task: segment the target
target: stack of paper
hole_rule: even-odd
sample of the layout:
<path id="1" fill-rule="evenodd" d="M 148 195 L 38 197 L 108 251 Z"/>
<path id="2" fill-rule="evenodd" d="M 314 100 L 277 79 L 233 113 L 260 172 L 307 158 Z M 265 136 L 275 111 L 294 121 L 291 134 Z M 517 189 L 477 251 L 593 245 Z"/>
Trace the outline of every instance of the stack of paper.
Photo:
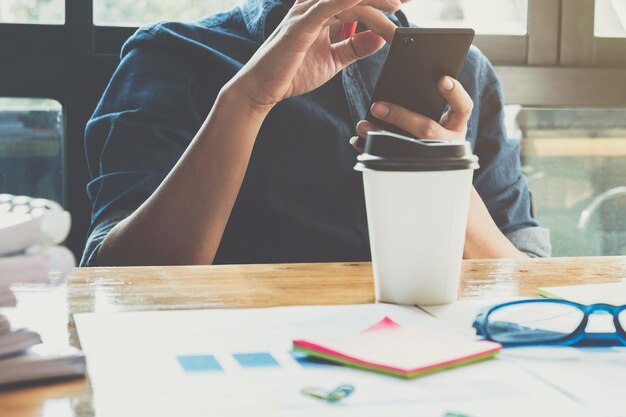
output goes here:
<path id="1" fill-rule="evenodd" d="M 8 286 L 4 287 L 0 286 L 0 308 L 7 307 L 14 307 L 16 304 L 16 299 L 14 295 L 11 291 Z"/>
<path id="2" fill-rule="evenodd" d="M 539 288 L 538 294 L 544 297 L 563 299 L 586 305 L 601 303 L 615 305 L 617 306 L 626 304 L 626 282 L 614 282 L 610 283 L 588 284 L 580 285 L 545 287 Z"/>
<path id="3" fill-rule="evenodd" d="M 485 341 L 475 341 L 453 333 L 444 332 L 440 333 L 429 330 L 402 327 L 387 317 L 376 325 L 357 335 L 330 339 L 295 340 L 293 344 L 295 350 L 303 352 L 311 356 L 358 368 L 405 378 L 413 378 L 446 369 L 476 362 L 495 356 L 501 349 L 501 344 Z"/>
<path id="4" fill-rule="evenodd" d="M 71 270 L 75 264 L 74 257 L 68 249 L 55 245 L 55 239 L 51 239 L 50 231 L 59 232 L 54 229 L 55 225 L 45 221 L 44 216 L 7 211 L 0 213 L 0 312 L 11 313 L 9 309 L 16 307 L 16 299 L 11 289 L 11 285 L 24 284 L 47 284 L 64 278 Z M 49 346 L 41 345 L 42 339 L 38 333 L 24 328 L 20 329 L 12 328 L 8 316 L 0 313 L 0 385 L 38 381 L 44 379 L 54 379 L 84 374 L 85 365 L 83 356 L 74 350 L 54 350 Z M 62 232 L 63 239 L 68 230 Z"/>
<path id="5" fill-rule="evenodd" d="M 20 353 L 35 345 L 40 344 L 42 341 L 40 336 L 35 332 L 25 329 L 14 330 L 8 329 L 8 330 L 0 334 L 0 360 L 9 356 Z"/>
<path id="6" fill-rule="evenodd" d="M 66 347 L 62 349 L 54 349 L 44 344 L 32 348 L 19 355 L 10 356 L 0 361 L 0 386 L 4 387 L 33 382 L 56 380 L 84 376 L 86 366 L 84 355 L 77 349 L 70 347 Z"/>

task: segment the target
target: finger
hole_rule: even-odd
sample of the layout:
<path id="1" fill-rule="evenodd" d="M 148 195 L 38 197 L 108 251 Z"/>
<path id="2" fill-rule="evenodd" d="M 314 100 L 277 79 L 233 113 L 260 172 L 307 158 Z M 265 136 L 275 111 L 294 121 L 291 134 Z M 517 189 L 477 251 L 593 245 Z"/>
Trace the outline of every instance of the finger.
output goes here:
<path id="1" fill-rule="evenodd" d="M 461 84 L 456 80 L 448 76 L 443 76 L 439 82 L 439 90 L 448 103 L 450 107 L 449 111 L 442 117 L 442 121 L 447 129 L 459 132 L 465 131 L 473 109 L 473 101 Z"/>
<path id="2" fill-rule="evenodd" d="M 294 5 L 291 10 L 293 14 L 303 16 L 298 21 L 296 25 L 303 30 L 317 33 L 321 27 L 325 25 L 329 20 L 333 18 L 338 14 L 359 4 L 362 0 L 308 0 L 310 1 Z"/>
<path id="3" fill-rule="evenodd" d="M 350 22 L 357 21 L 365 25 L 369 29 L 381 36 L 389 43 L 392 41 L 397 26 L 381 11 L 372 7 L 359 5 L 348 9 L 336 15 L 336 18 L 343 22 Z"/>
<path id="4" fill-rule="evenodd" d="M 400 9 L 402 4 L 412 0 L 362 0 L 355 2 L 355 5 L 368 6 L 387 12 L 395 12 Z M 296 0 L 291 10 L 296 10 L 298 14 L 302 14 L 312 8 L 313 6 L 320 7 L 315 5 L 329 0 Z"/>
<path id="5" fill-rule="evenodd" d="M 355 136 L 355 137 L 350 138 L 349 142 L 356 151 L 360 154 L 364 152 L 364 148 L 360 146 L 359 145 L 359 137 Z"/>
<path id="6" fill-rule="evenodd" d="M 371 131 L 375 131 L 380 130 L 380 128 L 374 124 L 368 121 L 364 120 L 361 120 L 357 125 L 357 132 L 358 136 L 365 138 L 368 134 Z"/>
<path id="7" fill-rule="evenodd" d="M 368 30 L 357 34 L 346 40 L 333 44 L 331 47 L 335 61 L 339 64 L 339 67 L 343 68 L 358 60 L 371 55 L 380 50 L 385 44 L 385 40 L 374 32 Z"/>
<path id="8" fill-rule="evenodd" d="M 377 9 L 388 12 L 395 12 L 400 9 L 402 4 L 401 0 L 364 0 L 359 4 L 362 6 L 370 6 Z"/>
<path id="9" fill-rule="evenodd" d="M 302 1 L 298 1 L 293 5 L 288 14 L 281 23 L 264 44 L 265 47 L 279 42 L 288 46 L 279 49 L 289 49 L 296 52 L 306 52 L 322 31 L 329 23 L 329 21 L 337 21 L 335 15 L 360 3 L 361 0 L 306 0 Z M 283 35 L 279 37 L 279 32 Z"/>
<path id="10" fill-rule="evenodd" d="M 439 139 L 446 140 L 451 138 L 451 133 L 445 129 L 438 123 L 427 117 L 416 113 L 397 105 L 385 102 L 376 102 L 371 106 L 371 111 L 374 116 L 403 130 L 421 139 Z"/>

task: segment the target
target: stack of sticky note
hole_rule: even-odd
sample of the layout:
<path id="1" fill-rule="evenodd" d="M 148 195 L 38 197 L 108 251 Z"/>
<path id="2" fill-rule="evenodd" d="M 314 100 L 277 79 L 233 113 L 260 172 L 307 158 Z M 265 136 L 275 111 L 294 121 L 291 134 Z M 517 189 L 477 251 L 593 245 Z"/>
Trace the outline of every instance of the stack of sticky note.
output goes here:
<path id="1" fill-rule="evenodd" d="M 454 367 L 472 363 L 494 357 L 501 350 L 501 345 L 493 342 L 472 340 L 459 333 L 447 331 L 436 332 L 431 329 L 409 328 L 402 327 L 386 316 L 382 321 L 358 335 L 330 339 L 298 340 L 293 341 L 293 348 L 314 357 L 349 366 L 404 378 L 412 378 Z"/>

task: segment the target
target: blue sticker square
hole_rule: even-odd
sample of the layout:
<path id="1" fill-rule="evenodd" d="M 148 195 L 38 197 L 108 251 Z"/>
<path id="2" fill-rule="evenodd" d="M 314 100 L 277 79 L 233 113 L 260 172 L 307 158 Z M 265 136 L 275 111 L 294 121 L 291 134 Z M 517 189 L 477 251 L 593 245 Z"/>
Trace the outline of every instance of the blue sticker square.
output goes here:
<path id="1" fill-rule="evenodd" d="M 177 356 L 177 359 L 180 364 L 185 372 L 206 372 L 223 371 L 223 369 L 217 360 L 213 355 L 188 355 L 184 356 Z"/>
<path id="2" fill-rule="evenodd" d="M 320 367 L 333 366 L 328 362 L 318 358 L 312 357 L 303 352 L 293 350 L 289 352 L 289 353 L 295 361 L 297 361 L 302 367 L 309 368 L 315 368 Z"/>
<path id="3" fill-rule="evenodd" d="M 259 352 L 255 353 L 237 353 L 232 355 L 240 365 L 244 368 L 274 367 L 280 367 L 280 365 L 276 359 L 269 353 L 263 352 Z"/>

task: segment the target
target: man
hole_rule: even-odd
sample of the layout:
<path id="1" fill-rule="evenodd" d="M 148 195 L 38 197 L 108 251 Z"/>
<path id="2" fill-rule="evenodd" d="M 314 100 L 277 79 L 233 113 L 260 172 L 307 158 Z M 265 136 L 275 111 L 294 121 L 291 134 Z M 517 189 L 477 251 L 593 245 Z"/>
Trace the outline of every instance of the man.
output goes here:
<path id="1" fill-rule="evenodd" d="M 350 261 L 368 260 L 370 256 L 361 176 L 352 169 L 358 151 L 350 146 L 347 139 L 376 128 L 363 120 L 393 32 L 403 18 L 400 0 L 295 0 L 248 0 L 247 5 L 190 24 L 164 23 L 141 29 L 124 45 L 121 62 L 86 129 L 87 156 L 93 179 L 87 187 L 93 203 L 92 225 L 82 265 L 124 265 Z M 464 256 L 470 258 L 549 256 L 549 236 L 532 218 L 526 182 L 520 172 L 518 143 L 506 139 L 503 123 L 502 94 L 492 68 L 481 53 L 472 48 L 458 81 L 444 76 L 439 88 L 451 108 L 439 123 L 388 103 L 374 103 L 374 115 L 424 139 L 469 140 L 480 159 L 481 169 L 475 174 Z M 340 41 L 341 23 L 358 20 L 365 29 L 347 41 Z"/>

